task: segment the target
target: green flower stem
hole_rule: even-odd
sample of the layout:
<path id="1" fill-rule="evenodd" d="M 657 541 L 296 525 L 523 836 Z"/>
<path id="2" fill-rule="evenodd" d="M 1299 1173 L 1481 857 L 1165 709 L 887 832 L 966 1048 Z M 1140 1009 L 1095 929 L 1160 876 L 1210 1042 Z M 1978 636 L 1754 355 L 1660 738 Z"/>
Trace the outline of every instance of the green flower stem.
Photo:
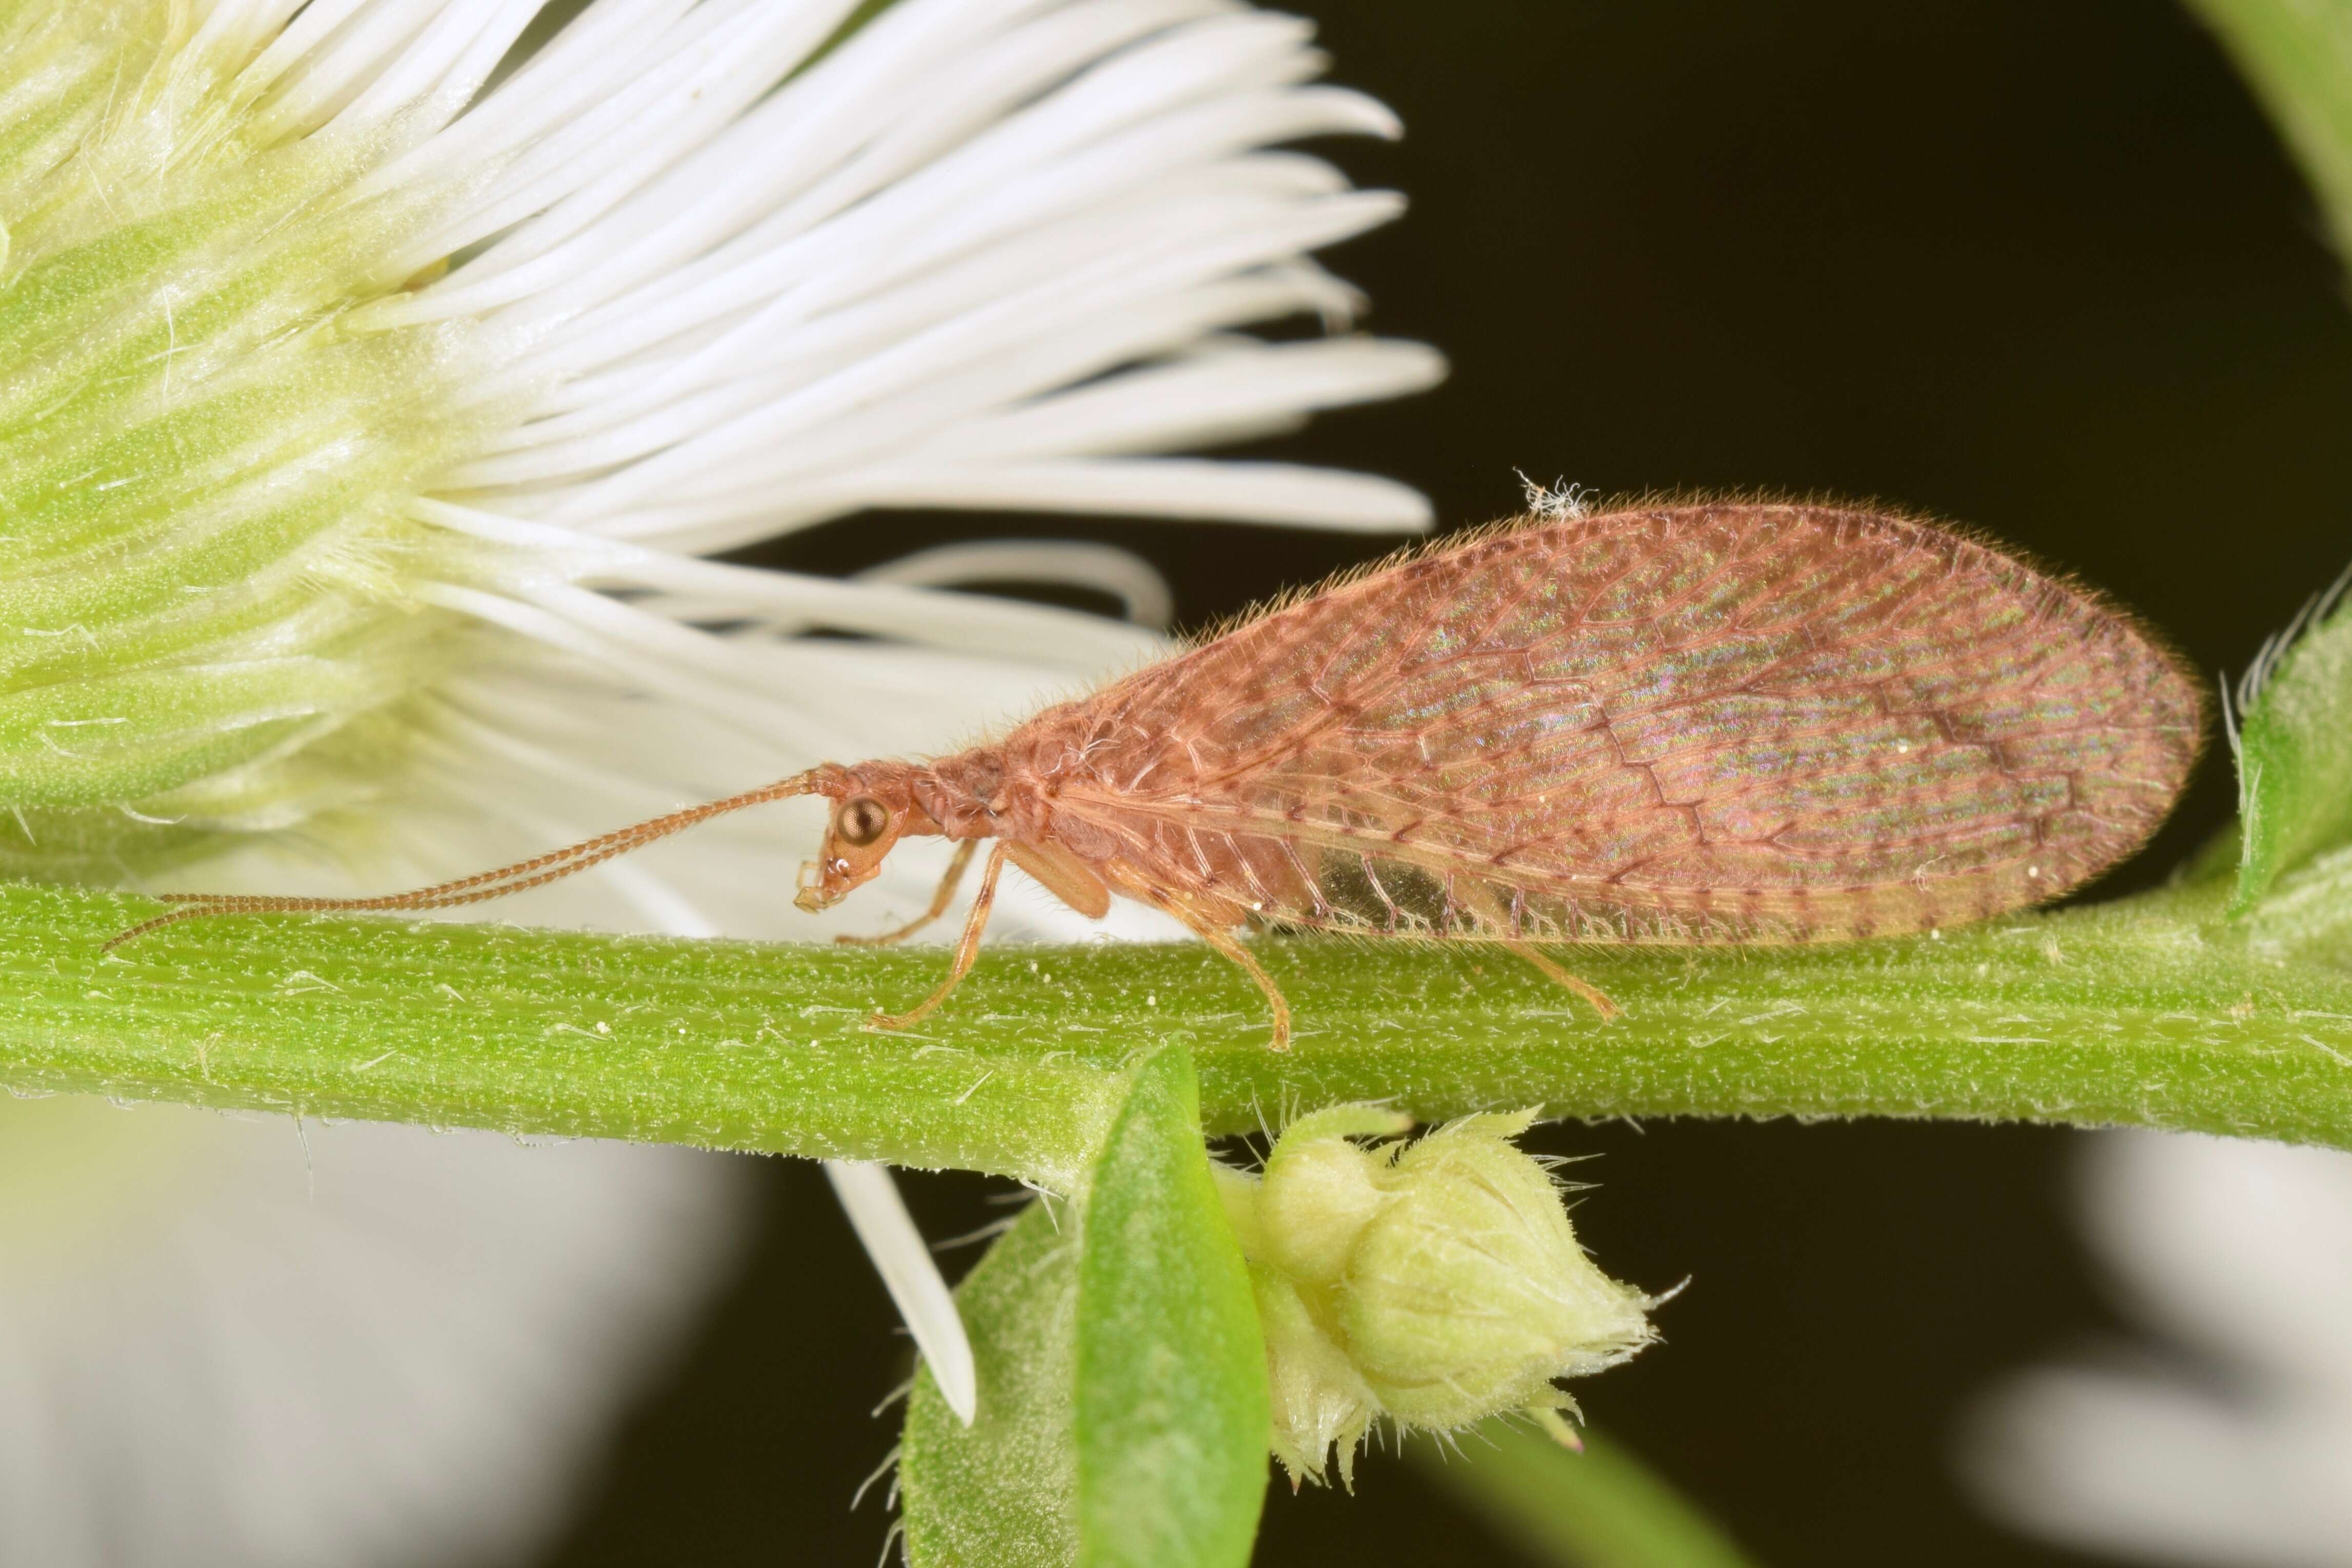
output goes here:
<path id="1" fill-rule="evenodd" d="M 1538 1431 L 1492 1420 L 1454 1442 L 1451 1453 L 1425 1438 L 1410 1443 L 1405 1451 L 1429 1479 L 1484 1516 L 1497 1531 L 1539 1562 L 1569 1568 L 1755 1568 L 1755 1564 L 1705 1515 L 1614 1438 L 1588 1429 L 1583 1432 L 1584 1453 L 1571 1454 Z"/>
<path id="2" fill-rule="evenodd" d="M 1539 1432 L 1494 1419 L 1454 1441 L 1450 1453 L 1423 1437 L 1403 1450 L 1429 1479 L 1479 1512 L 1499 1533 L 1538 1561 L 1565 1568 L 1755 1568 L 1755 1563 L 1690 1502 L 1612 1437 L 1585 1428 L 1583 1453 L 1571 1453 Z"/>
<path id="3" fill-rule="evenodd" d="M 1181 1041 L 1201 1067 L 1203 1115 L 1213 1132 L 1250 1130 L 1299 1105 L 1390 1098 L 1423 1118 L 1536 1103 L 1563 1115 L 1890 1115 L 2140 1124 L 2352 1146 L 2352 853 L 2339 852 L 2289 876 L 2248 919 L 2225 916 L 2226 877 L 2113 904 L 1904 940 L 1817 949 L 1582 950 L 1570 962 L 1624 1009 L 1610 1025 L 1503 951 L 1299 939 L 1258 945 L 1299 1016 L 1297 1048 L 1269 1052 L 1264 1005 L 1246 977 L 1202 946 L 992 947 L 950 1004 L 908 1034 L 867 1030 L 868 1009 L 916 1001 L 941 977 L 944 953 L 614 937 L 499 927 L 277 917 L 193 921 L 101 956 L 102 941 L 155 907 L 131 895 L 0 883 L 0 1084 L 308 1113 L 980 1168 L 1068 1189 L 1093 1157 L 1119 1098 L 1118 1069 L 1145 1048 Z"/>

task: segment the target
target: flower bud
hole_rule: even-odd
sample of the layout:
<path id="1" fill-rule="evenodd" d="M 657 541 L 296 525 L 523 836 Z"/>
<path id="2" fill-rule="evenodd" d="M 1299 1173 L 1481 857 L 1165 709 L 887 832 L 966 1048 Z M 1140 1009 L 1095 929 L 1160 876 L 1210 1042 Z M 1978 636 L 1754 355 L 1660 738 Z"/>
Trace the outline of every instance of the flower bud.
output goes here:
<path id="1" fill-rule="evenodd" d="M 1568 1437 L 1555 1412 L 1575 1406 L 1551 1380 L 1592 1373 L 1627 1358 L 1655 1337 L 1645 1315 L 1656 1300 L 1601 1274 L 1577 1242 L 1556 1181 L 1511 1141 L 1534 1121 L 1535 1111 L 1463 1117 L 1417 1141 L 1365 1148 L 1352 1139 L 1404 1131 L 1409 1120 L 1391 1111 L 1361 1105 L 1338 1107 L 1297 1121 L 1276 1143 L 1260 1178 L 1227 1172 L 1223 1186 L 1248 1260 L 1268 1352 L 1275 1415 L 1273 1449 L 1294 1479 L 1323 1479 L 1326 1456 L 1337 1446 L 1342 1482 L 1351 1482 L 1353 1452 L 1373 1421 L 1385 1416 L 1405 1428 L 1454 1429 L 1500 1413 L 1527 1412 Z"/>

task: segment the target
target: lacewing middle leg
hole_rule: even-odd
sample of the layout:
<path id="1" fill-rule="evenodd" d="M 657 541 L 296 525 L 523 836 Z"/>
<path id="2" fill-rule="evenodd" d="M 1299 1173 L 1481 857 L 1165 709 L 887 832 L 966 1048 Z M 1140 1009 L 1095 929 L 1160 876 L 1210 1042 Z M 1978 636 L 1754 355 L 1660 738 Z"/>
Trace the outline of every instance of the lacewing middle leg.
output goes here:
<path id="1" fill-rule="evenodd" d="M 1179 918 L 1218 952 L 1244 969 L 1259 987 L 1268 1001 L 1273 1017 L 1269 1049 L 1278 1051 L 1288 1050 L 1291 1035 L 1291 1011 L 1286 998 L 1255 956 L 1228 930 L 1189 918 L 1179 913 Z"/>

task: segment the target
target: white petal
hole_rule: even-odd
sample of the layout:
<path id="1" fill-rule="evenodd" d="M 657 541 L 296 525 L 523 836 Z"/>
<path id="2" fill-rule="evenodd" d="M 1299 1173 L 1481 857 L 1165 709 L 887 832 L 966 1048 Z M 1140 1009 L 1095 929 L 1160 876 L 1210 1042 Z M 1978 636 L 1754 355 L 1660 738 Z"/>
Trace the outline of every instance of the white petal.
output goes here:
<path id="1" fill-rule="evenodd" d="M 851 97 L 836 86 L 868 63 L 925 10 L 943 15 L 950 0 L 878 21 L 738 127 L 714 131 L 690 121 L 662 140 L 642 141 L 644 158 L 671 152 L 687 198 L 725 185 L 731 167 L 746 162 L 738 141 L 763 151 L 806 141 L 812 156 L 793 159 L 793 177 L 738 191 L 699 226 L 707 234 L 742 233 L 731 244 L 740 256 L 775 251 L 889 269 L 916 270 L 970 240 L 940 225 L 961 213 L 994 211 L 1007 192 L 1015 214 L 1040 198 L 1064 213 L 1100 199 L 1102 189 L 1061 174 L 1061 162 L 1077 156 L 1098 167 L 1100 139 L 1207 99 L 1223 106 L 1315 70 L 1297 23 L 1252 14 L 1183 27 L 1101 66 L 970 139 L 904 131 L 908 120 L 969 103 L 969 124 L 937 129 L 979 131 L 990 103 L 1009 104 L 1057 80 L 1061 61 L 1043 56 L 1011 82 L 984 84 L 985 97 L 975 99 L 969 50 L 940 39 L 909 73 L 878 78 L 884 97 Z M 637 214 L 625 204 L 598 209 L 608 233 L 594 234 L 557 211 L 523 225 L 432 290 L 386 306 L 370 319 L 388 323 L 436 319 L 520 298 L 508 282 L 483 293 L 487 280 L 502 279 L 520 257 L 536 258 L 576 233 L 600 261 L 653 231 L 673 205 L 669 181 L 641 195 L 661 210 Z M 544 174 L 554 155 L 535 150 L 491 187 L 495 209 L 420 240 L 417 256 L 426 260 L 496 233 L 519 214 L 567 202 L 562 169 L 583 180 L 595 171 L 576 158 Z M 1138 12 L 1148 26 L 1164 20 L 1163 0 L 1098 0 L 1035 25 L 1062 28 L 1068 15 Z M 837 149 L 852 155 L 839 174 L 765 212 L 746 199 L 757 193 L 774 204 L 825 167 L 824 154 Z M 1130 172 L 1113 188 L 1147 183 L 1167 160 L 1165 155 L 1128 160 Z M 628 101 L 675 94 L 679 89 L 655 71 Z M 1228 138 L 1191 137 L 1191 161 L 1212 162 Z M 562 127 L 550 140 L 560 148 L 593 144 L 589 131 Z M 720 161 L 690 156 L 703 137 L 714 137 L 732 156 Z M 869 149 L 857 133 L 887 128 L 899 137 Z M 845 136 L 815 120 L 827 111 L 846 117 Z M 565 314 L 559 295 L 540 316 Z M 512 190 L 519 173 L 537 177 Z"/>
<path id="2" fill-rule="evenodd" d="M 14 1242 L 0 1316 L 0 1562 L 194 1568 L 217 1564 L 379 1564 L 517 1556 L 534 1549 L 571 1507 L 572 1479 L 736 1249 L 746 1192 L 734 1158 L 593 1142 L 529 1148 L 497 1134 L 225 1118 L 210 1112 L 61 1100 L 0 1107 L 19 1137 L 48 1119 L 123 1120 L 134 1135 L 105 1181 L 58 1193 L 58 1202 L 110 1204 L 104 1245 L 56 1249 Z M 0 1210 L 28 1195 L 15 1182 L 0 1193 Z"/>
<path id="3" fill-rule="evenodd" d="M 677 619 L 714 622 L 757 622 L 770 636 L 821 629 L 898 636 L 1089 674 L 1129 666 L 1163 648 L 1152 633 L 1094 616 L 996 598 L 938 593 L 734 566 L 602 540 L 550 525 L 426 498 L 412 503 L 410 516 L 476 538 L 527 549 L 550 565 L 541 572 L 509 569 L 500 575 L 504 594 L 465 584 L 423 584 L 418 596 L 609 664 L 614 653 L 600 636 L 736 681 L 730 644 L 684 631 Z M 576 591 L 577 581 L 659 591 L 672 602 L 665 615 L 648 615 L 614 601 Z"/>
<path id="4" fill-rule="evenodd" d="M 437 99 L 446 117 L 468 101 L 541 8 L 545 0 L 493 0 L 489 3 L 450 6 L 396 59 L 374 73 L 338 118 L 351 127 L 379 125 L 424 99 Z"/>
<path id="5" fill-rule="evenodd" d="M 1445 373 L 1443 357 L 1421 345 L 1354 338 L 1290 344 L 1246 344 L 1093 383 L 960 425 L 921 444 L 915 455 L 921 459 L 1024 459 L 1062 455 L 1092 455 L 1162 450 L 1171 445 L 1221 444 L 1281 427 L 1303 412 L 1398 396 L 1433 387 Z"/>
<path id="6" fill-rule="evenodd" d="M 220 57 L 241 60 L 252 55 L 264 40 L 275 34 L 303 4 L 305 0 L 212 0 L 199 6 L 205 19 L 190 47 L 198 51 L 217 50 Z"/>
<path id="7" fill-rule="evenodd" d="M 626 570 L 595 574 L 599 580 L 724 596 L 749 615 L 790 633 L 820 628 L 915 636 L 935 646 L 1030 660 L 1041 664 L 1090 670 L 1113 663 L 1132 663 L 1159 646 L 1156 638 L 1100 617 L 982 596 L 846 584 L 835 580 L 735 567 L 688 559 L 650 555 Z M 727 647 L 607 597 L 562 584 L 541 583 L 503 596 L 460 585 L 421 585 L 416 596 L 610 663 L 616 656 L 624 670 L 634 654 L 646 654 L 696 665 L 720 680 L 746 681 L 749 674 L 734 671 Z"/>
<path id="8" fill-rule="evenodd" d="M 793 508 L 781 519 L 793 528 L 870 506 L 1066 512 L 1284 525 L 1377 534 L 1422 531 L 1431 526 L 1433 513 L 1419 491 L 1379 476 L 1286 465 L 1167 458 L 1079 459 L 930 468 L 913 464 L 872 469 L 795 487 Z M 664 541 L 687 549 L 719 548 L 741 537 L 743 525 L 715 506 L 709 523 L 687 512 L 664 531 Z M 763 534 L 777 531 L 778 517 L 767 513 Z"/>
<path id="9" fill-rule="evenodd" d="M 426 319 L 515 301 L 531 290 L 511 276 L 520 259 L 555 256 L 539 274 L 552 285 L 532 300 L 532 316 L 559 321 L 628 288 L 667 301 L 711 264 L 673 277 L 717 246 L 735 264 L 777 246 L 809 225 L 873 197 L 905 211 L 908 198 L 887 189 L 891 181 L 921 166 L 1079 65 L 1136 36 L 1209 7 L 1194 0 L 1122 0 L 1074 6 L 992 40 L 987 35 L 1003 13 L 1036 9 L 1035 5 L 917 4 L 912 1 L 862 33 L 856 46 L 830 57 L 695 150 L 652 187 L 552 250 L 541 235 L 499 244 L 428 300 L 412 301 L 398 319 Z M 902 38 L 921 10 L 932 13 L 933 26 L 919 34 L 923 57 L 902 66 L 933 71 L 957 57 L 963 69 L 936 76 L 926 97 L 908 98 L 885 29 Z M 420 240 L 420 254 L 462 243 L 474 231 L 468 226 Z M 772 156 L 780 145 L 794 149 L 790 159 Z"/>
<path id="10" fill-rule="evenodd" d="M 375 176 L 375 188 L 435 177 L 466 184 L 466 203 L 392 271 L 489 240 L 434 286 L 362 308 L 354 329 L 473 318 L 491 326 L 511 363 L 479 396 L 536 409 L 440 481 L 475 507 L 707 552 L 903 496 L 949 497 L 975 454 L 1017 470 L 972 477 L 973 503 L 1144 509 L 1145 471 L 1061 468 L 1054 463 L 1277 433 L 1312 409 L 1416 390 L 1443 373 L 1434 355 L 1409 345 L 1285 345 L 1206 371 L 1185 360 L 1234 327 L 1304 310 L 1342 323 L 1359 302 L 1304 256 L 1395 215 L 1393 196 L 1353 192 L 1319 160 L 1260 151 L 1272 141 L 1337 132 L 1394 135 L 1394 117 L 1360 94 L 1301 85 L 1322 67 L 1302 22 L 1196 0 L 905 0 L 798 76 L 788 68 L 840 18 L 847 0 L 772 5 L 604 0 L 497 90 Z M 1390 487 L 1255 467 L 1227 476 L 1170 469 L 1174 513 L 1363 528 L 1414 526 L 1426 513 Z M 361 44 L 333 29 L 306 44 L 285 92 L 320 99 L 348 73 L 332 62 L 372 50 L 417 89 L 459 73 L 458 22 L 428 7 L 401 12 L 406 42 Z M 1065 402 L 1062 389 L 1108 376 Z"/>
<path id="11" fill-rule="evenodd" d="M 304 9 L 243 76 L 238 86 L 247 92 L 271 89 L 251 133 L 263 141 L 307 131 L 339 119 L 349 131 L 364 132 L 434 99 L 428 123 L 444 120 L 463 105 L 541 6 L 545 0 L 323 0 Z"/>
<path id="12" fill-rule="evenodd" d="M 972 1353 L 952 1298 L 886 1168 L 865 1162 L 827 1161 L 825 1172 L 861 1241 L 873 1260 L 949 1406 L 967 1427 L 973 1422 L 977 1405 L 976 1370 Z"/>
<path id="13" fill-rule="evenodd" d="M 2086 1370 L 2043 1373 L 2021 1380 L 1981 1410 L 1962 1449 L 1969 1479 L 1997 1511 L 2038 1533 L 2084 1548 L 2157 1563 L 2267 1568 L 2342 1568 L 2352 1562 L 2352 1409 L 2292 1410 L 2252 1404 L 2234 1408 L 2215 1395 L 2157 1377 Z"/>
<path id="14" fill-rule="evenodd" d="M 1216 279 L 1354 233 L 1393 215 L 1391 199 L 1368 193 L 1302 204 L 1225 200 L 1205 191 L 1192 203 L 1165 202 L 1129 231 L 1064 246 L 1058 234 L 1034 235 L 955 270 L 790 333 L 777 311 L 760 316 L 660 376 L 655 394 L 686 402 L 664 426 L 611 451 L 590 450 L 571 464 L 583 471 L 656 452 L 617 476 L 588 479 L 583 498 L 547 509 L 565 521 L 611 514 L 684 482 L 710 489 L 714 462 L 738 472 L 755 455 L 789 467 L 820 460 L 836 429 L 911 420 L 909 442 L 944 424 L 1095 374 L 1132 358 L 1169 350 L 1201 333 L 1262 315 L 1265 303 L 1255 289 L 1218 287 Z M 539 476 L 489 464 L 458 470 L 450 482 L 460 488 Z M 1097 230 L 1118 226 L 1118 213 L 1087 220 Z M 764 364 L 750 350 L 761 341 L 771 345 Z"/>
<path id="15" fill-rule="evenodd" d="M 653 68 L 597 101 L 514 158 L 468 212 L 418 241 L 410 260 L 431 260 L 511 227 L 518 229 L 496 248 L 544 264 L 526 280 L 535 287 L 572 267 L 546 257 L 562 240 L 586 230 L 656 184 L 688 150 L 724 130 L 842 19 L 852 0 L 751 9 L 711 0 L 689 12 L 679 26 L 638 57 Z M 394 301 L 360 318 L 368 325 L 385 326 L 425 318 Z"/>
<path id="16" fill-rule="evenodd" d="M 462 471 L 457 482 L 471 485 L 567 476 L 643 454 L 704 427 L 711 418 L 797 392 L 813 379 L 855 363 L 862 352 L 896 343 L 913 329 L 938 326 L 990 301 L 1006 272 L 1027 275 L 1036 266 L 1064 267 L 1072 259 L 1066 248 L 1041 239 L 1027 261 L 1009 262 L 994 251 L 978 260 L 992 275 L 977 281 L 962 267 L 929 276 L 918 289 L 902 290 L 819 319 L 789 323 L 765 316 L 580 377 L 539 400 L 539 416 L 486 442 L 486 451 L 532 451 L 528 464 L 484 463 Z M 1358 306 L 1355 292 L 1310 265 L 1282 264 L 1181 289 L 1122 317 L 1096 311 L 1035 348 L 1053 356 L 1026 372 L 1041 389 L 1144 356 L 1184 351 L 1223 328 L 1306 313 L 1343 323 Z M 648 419 L 667 421 L 675 428 L 633 438 L 624 450 L 549 451 Z M 746 350 L 762 341 L 772 346 L 764 354 Z"/>
<path id="17" fill-rule="evenodd" d="M 956 586 L 987 582 L 1024 582 L 1084 588 L 1120 601 L 1127 622 L 1161 632 L 1174 621 L 1174 600 L 1168 580 L 1153 565 L 1129 550 L 1085 541 L 1045 539 L 992 539 L 941 546 L 906 556 L 857 574 L 857 580 L 921 587 Z"/>
<path id="18" fill-rule="evenodd" d="M 2135 1132 L 2101 1134 L 2086 1163 L 2083 1187 L 2085 1227 L 2125 1287 L 2132 1313 L 2200 1353 L 2200 1383 L 2163 1369 L 2059 1368 L 2024 1377 L 1990 1404 L 1964 1448 L 1971 1475 L 1997 1510 L 2044 1535 L 2153 1561 L 2309 1568 L 2352 1563 L 2352 1156 L 2333 1151 L 2183 1134 Z"/>
<path id="19" fill-rule="evenodd" d="M 1282 465 L 1084 461 L 1096 454 L 1270 434 L 1298 422 L 1297 409 L 1354 402 L 1426 385 L 1442 373 L 1443 361 L 1416 345 L 1351 340 L 1265 347 L 1130 372 L 1047 402 L 1055 418 L 1033 417 L 1032 408 L 935 423 L 936 441 L 903 434 L 917 414 L 894 400 L 855 420 L 835 420 L 833 441 L 742 453 L 731 465 L 713 460 L 699 482 L 707 490 L 620 506 L 611 491 L 579 488 L 570 509 L 583 525 L 608 535 L 696 552 L 730 549 L 871 506 L 915 504 L 1001 507 L 1021 506 L 1265 521 L 1378 531 L 1425 528 L 1431 515 L 1424 500 L 1393 482 Z M 1008 378 L 1024 373 L 1012 354 L 985 373 Z M 1152 483 L 1167 478 L 1166 505 L 1151 505 Z M 926 391 L 935 405 L 954 391 L 937 382 Z"/>
<path id="20" fill-rule="evenodd" d="M 2234 1364 L 2296 1384 L 2332 1385 L 2352 1410 L 2352 1153 L 2200 1135 L 2134 1132 L 2104 1134 L 2084 1175 L 2086 1226 L 2101 1250 L 2131 1287 L 2139 1314 L 2152 1323 Z"/>

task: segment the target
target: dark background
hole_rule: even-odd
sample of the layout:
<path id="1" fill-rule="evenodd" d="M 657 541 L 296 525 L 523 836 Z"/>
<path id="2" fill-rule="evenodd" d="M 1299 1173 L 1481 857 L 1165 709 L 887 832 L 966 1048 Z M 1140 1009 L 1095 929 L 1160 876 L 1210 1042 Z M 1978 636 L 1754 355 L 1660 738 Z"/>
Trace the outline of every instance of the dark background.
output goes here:
<path id="1" fill-rule="evenodd" d="M 1409 193 L 1408 218 L 1328 257 L 1374 298 L 1371 329 L 1434 342 L 1455 368 L 1433 395 L 1334 416 L 1260 453 L 1392 473 L 1425 489 L 1451 526 L 1516 509 L 1514 466 L 1602 488 L 1749 487 L 1875 497 L 1970 522 L 2112 591 L 2167 631 L 2204 670 L 2234 669 L 2352 554 L 2352 324 L 2305 193 L 2213 42 L 2164 0 L 1812 0 L 1801 5 L 1705 0 L 1314 0 L 1337 79 L 1384 98 L 1411 128 L 1402 144 L 1328 149 L 1360 181 Z M 1996 1375 L 2118 1327 L 2067 1223 L 2063 1175 L 2082 1134 L 1958 1125 L 1624 1124 L 1549 1129 L 1547 1148 L 1600 1155 L 1578 1223 L 1610 1270 L 1652 1289 L 1694 1278 L 1661 1319 L 1671 1343 L 1579 1390 L 1591 1412 L 1703 1500 L 1769 1563 L 2081 1563 L 2007 1535 L 1974 1515 L 1948 1474 L 1956 1413 Z M 763 1246 L 668 1387 L 642 1406 L 552 1563 L 872 1563 L 885 1513 L 848 1499 L 894 1442 L 895 1419 L 867 1414 L 905 1369 L 893 1314 L 811 1164 L 772 1161 Z M 913 517 L 819 531 L 757 559 L 839 571 L 922 543 L 999 529 L 1112 537 L 1161 564 L 1192 622 L 1376 551 L 1381 542 L 1188 526 Z M 1373 1458 L 1358 1496 L 1271 1497 L 1260 1563 L 1517 1561 L 1402 1466 Z M 2210 758 L 2181 820 L 2115 886 L 2152 880 L 2228 817 L 2226 767 Z M 994 1215 L 988 1182 L 927 1176 L 908 1183 L 929 1232 L 951 1236 Z"/>

